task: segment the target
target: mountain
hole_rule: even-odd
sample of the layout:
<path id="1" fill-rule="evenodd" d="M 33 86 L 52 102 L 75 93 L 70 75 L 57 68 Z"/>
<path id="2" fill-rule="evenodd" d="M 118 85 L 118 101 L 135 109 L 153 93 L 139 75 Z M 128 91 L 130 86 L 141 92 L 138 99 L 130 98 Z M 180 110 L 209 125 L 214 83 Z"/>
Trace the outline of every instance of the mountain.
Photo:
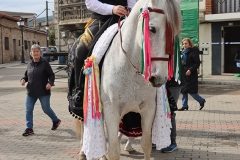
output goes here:
<path id="1" fill-rule="evenodd" d="M 45 22 L 46 21 L 46 17 L 39 17 L 41 18 L 36 18 L 36 24 L 37 26 L 39 22 Z M 28 22 L 28 26 L 31 27 L 33 26 L 33 21 L 31 18 Z M 48 16 L 48 21 L 52 21 L 53 20 L 53 16 Z"/>

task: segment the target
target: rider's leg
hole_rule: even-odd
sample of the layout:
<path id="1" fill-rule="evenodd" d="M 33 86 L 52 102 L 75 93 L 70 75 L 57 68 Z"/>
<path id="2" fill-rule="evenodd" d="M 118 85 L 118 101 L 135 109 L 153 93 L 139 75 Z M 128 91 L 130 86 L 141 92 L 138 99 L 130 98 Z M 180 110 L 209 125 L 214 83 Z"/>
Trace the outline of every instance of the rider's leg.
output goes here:
<path id="1" fill-rule="evenodd" d="M 79 37 L 79 42 L 77 45 L 75 52 L 76 53 L 75 58 L 74 66 L 75 74 L 75 82 L 76 86 L 80 86 L 81 84 L 79 84 L 79 77 L 81 73 L 81 70 L 84 64 L 84 61 L 87 57 L 89 53 L 89 49 L 88 48 L 92 41 L 95 35 L 99 30 L 99 27 L 100 29 L 102 23 L 98 20 L 91 20 L 87 25 L 85 30 L 83 34 Z M 82 77 L 84 77 L 83 75 Z M 82 83 L 82 81 L 80 82 Z M 84 79 L 83 80 L 84 82 Z"/>

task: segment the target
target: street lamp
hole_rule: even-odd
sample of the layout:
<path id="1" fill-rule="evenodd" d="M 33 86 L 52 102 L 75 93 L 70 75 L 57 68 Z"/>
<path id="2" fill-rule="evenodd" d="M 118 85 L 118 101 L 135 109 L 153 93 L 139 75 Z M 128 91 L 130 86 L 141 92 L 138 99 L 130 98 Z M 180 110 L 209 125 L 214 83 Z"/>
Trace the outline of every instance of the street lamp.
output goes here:
<path id="1" fill-rule="evenodd" d="M 48 47 L 49 46 L 48 43 L 48 34 L 49 26 L 48 23 L 45 27 L 46 31 L 46 46 Z"/>
<path id="2" fill-rule="evenodd" d="M 22 43 L 22 52 L 21 59 L 21 63 L 25 63 L 24 54 L 24 47 L 23 34 L 24 23 L 24 19 L 22 17 L 19 21 L 18 23 L 17 21 L 18 26 L 21 27 Z"/>

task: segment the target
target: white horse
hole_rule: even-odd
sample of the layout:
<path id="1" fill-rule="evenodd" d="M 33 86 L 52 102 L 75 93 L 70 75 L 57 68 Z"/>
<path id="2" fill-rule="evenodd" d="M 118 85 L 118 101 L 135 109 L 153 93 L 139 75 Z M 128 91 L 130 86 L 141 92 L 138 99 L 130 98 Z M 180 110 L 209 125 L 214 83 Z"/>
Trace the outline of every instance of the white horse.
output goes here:
<path id="1" fill-rule="evenodd" d="M 121 27 L 122 41 L 120 39 L 120 33 L 118 33 L 113 40 L 106 54 L 102 69 L 101 84 L 101 99 L 103 106 L 103 114 L 107 129 L 109 147 L 108 154 L 109 160 L 120 160 L 120 145 L 118 139 L 119 124 L 122 117 L 127 113 L 131 111 L 140 113 L 142 119 L 141 123 L 142 127 L 142 133 L 141 144 L 144 154 L 144 159 L 149 160 L 152 147 L 151 130 L 156 108 L 156 92 L 157 88 L 166 83 L 168 75 L 168 61 L 169 55 L 166 54 L 166 47 L 169 43 L 166 39 L 166 26 L 169 25 L 172 35 L 170 39 L 179 33 L 181 26 L 181 13 L 179 5 L 180 0 L 139 0 L 132 10 L 129 16 Z M 144 81 L 143 77 L 136 73 L 136 68 L 141 69 L 142 21 L 140 8 L 147 5 L 149 11 L 149 21 L 151 49 L 151 55 L 152 59 L 151 66 L 151 76 L 149 80 L 150 85 Z M 80 159 L 85 157 L 81 151 L 80 155 Z M 122 44 L 123 50 L 122 49 L 120 44 Z"/>

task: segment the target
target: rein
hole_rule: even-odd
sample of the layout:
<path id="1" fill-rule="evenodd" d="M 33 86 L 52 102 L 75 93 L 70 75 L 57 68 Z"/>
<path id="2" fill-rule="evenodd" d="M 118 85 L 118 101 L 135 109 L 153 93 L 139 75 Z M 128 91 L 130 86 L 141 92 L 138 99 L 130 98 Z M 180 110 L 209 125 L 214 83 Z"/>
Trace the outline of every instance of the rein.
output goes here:
<path id="1" fill-rule="evenodd" d="M 127 54 L 122 45 L 122 39 L 121 26 L 121 22 L 120 24 L 121 20 L 121 16 L 118 21 L 118 29 L 120 37 L 120 42 L 121 46 L 120 44 L 122 50 L 130 64 L 131 64 L 136 71 L 137 74 L 141 75 L 141 71 L 139 71 L 139 70 L 131 61 L 127 55 Z"/>
<path id="2" fill-rule="evenodd" d="M 166 20 L 166 42 L 168 42 L 170 43 L 166 43 L 166 54 L 171 55 L 173 55 L 173 37 L 171 29 L 171 28 Z M 120 45 L 122 50 L 130 64 L 131 64 L 136 71 L 137 74 L 141 74 L 141 72 L 131 61 L 127 55 L 127 54 L 122 45 L 122 38 L 121 27 L 120 20 L 121 22 L 121 18 L 120 16 L 118 23 L 118 29 L 120 37 Z M 151 54 L 150 57 L 148 61 L 151 63 L 151 61 L 166 61 L 170 62 L 171 60 L 171 56 L 167 57 L 169 58 L 161 57 L 151 57 Z M 161 14 L 165 14 L 163 10 L 162 9 L 147 7 L 149 8 L 147 8 L 149 12 L 153 12 Z M 149 36 L 148 38 L 150 38 Z M 150 63 L 149 65 L 151 65 Z"/>

